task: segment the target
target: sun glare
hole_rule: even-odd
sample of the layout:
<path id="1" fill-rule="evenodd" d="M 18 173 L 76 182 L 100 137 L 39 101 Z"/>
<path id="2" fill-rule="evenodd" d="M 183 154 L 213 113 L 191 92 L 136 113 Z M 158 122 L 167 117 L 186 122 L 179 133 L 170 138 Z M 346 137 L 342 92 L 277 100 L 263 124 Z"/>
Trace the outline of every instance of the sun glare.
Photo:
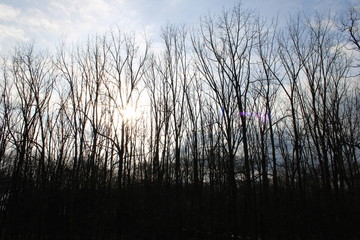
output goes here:
<path id="1" fill-rule="evenodd" d="M 122 112 L 122 116 L 125 121 L 132 120 L 136 117 L 136 111 L 135 107 L 131 106 L 127 106 Z"/>

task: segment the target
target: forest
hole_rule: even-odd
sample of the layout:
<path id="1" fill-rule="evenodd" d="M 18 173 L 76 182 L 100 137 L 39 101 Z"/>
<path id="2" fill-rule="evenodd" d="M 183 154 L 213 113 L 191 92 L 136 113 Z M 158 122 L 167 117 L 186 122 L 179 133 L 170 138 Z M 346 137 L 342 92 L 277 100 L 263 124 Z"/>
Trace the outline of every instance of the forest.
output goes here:
<path id="1" fill-rule="evenodd" d="M 0 79 L 0 239 L 201 239 L 360 239 L 360 7 L 355 5 L 337 14 L 317 13 L 310 16 L 301 13 L 289 17 L 286 24 L 260 17 L 255 11 L 244 9 L 239 5 L 212 15 L 204 16 L 194 25 L 165 25 L 155 42 L 117 28 L 95 35 L 82 43 L 68 44 L 64 40 L 53 52 L 33 44 L 20 44 L 9 53 L 1 56 Z"/>

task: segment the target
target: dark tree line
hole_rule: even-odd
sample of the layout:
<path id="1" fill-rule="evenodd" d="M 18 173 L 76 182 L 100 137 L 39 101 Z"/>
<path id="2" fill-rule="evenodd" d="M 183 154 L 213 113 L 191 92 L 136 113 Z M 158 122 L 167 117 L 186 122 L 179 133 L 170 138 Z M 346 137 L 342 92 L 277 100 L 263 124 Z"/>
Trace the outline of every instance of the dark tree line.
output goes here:
<path id="1" fill-rule="evenodd" d="M 285 27 L 278 29 L 276 21 L 269 22 L 236 5 L 233 9 L 202 18 L 195 27 L 169 25 L 163 28 L 161 35 L 162 48 L 154 50 L 148 42 L 136 39 L 135 35 L 114 31 L 96 37 L 72 48 L 63 43 L 55 53 L 37 50 L 32 46 L 20 46 L 2 59 L 1 73 L 0 124 L 0 239 L 285 239 L 357 239 L 360 235 L 360 146 L 359 41 L 360 13 L 358 7 L 351 7 L 337 18 L 318 13 L 311 17 L 293 16 Z"/>

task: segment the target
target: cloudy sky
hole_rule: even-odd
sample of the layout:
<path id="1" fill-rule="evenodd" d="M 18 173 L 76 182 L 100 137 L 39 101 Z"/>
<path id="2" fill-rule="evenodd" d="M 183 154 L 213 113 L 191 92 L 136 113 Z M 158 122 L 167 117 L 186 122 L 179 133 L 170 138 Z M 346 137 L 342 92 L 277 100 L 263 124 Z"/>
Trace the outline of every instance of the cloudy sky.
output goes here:
<path id="1" fill-rule="evenodd" d="M 16 44 L 34 42 L 38 46 L 49 48 L 56 46 L 61 38 L 69 42 L 82 41 L 90 35 L 103 33 L 112 27 L 116 26 L 127 31 L 133 31 L 145 33 L 150 37 L 158 35 L 162 25 L 169 23 L 186 23 L 191 24 L 197 21 L 202 16 L 219 12 L 224 8 L 229 8 L 240 2 L 240 0 L 0 0 L 0 55 L 9 52 Z M 256 9 L 260 14 L 269 18 L 278 15 L 282 22 L 290 14 L 299 11 L 308 13 L 316 10 L 335 11 L 346 7 L 357 0 L 241 0 L 245 9 Z"/>

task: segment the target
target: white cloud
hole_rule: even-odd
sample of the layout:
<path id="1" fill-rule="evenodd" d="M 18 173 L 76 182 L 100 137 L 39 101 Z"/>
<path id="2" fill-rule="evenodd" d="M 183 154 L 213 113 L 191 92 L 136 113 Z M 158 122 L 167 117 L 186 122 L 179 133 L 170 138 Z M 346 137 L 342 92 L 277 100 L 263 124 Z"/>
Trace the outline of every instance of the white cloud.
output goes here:
<path id="1" fill-rule="evenodd" d="M 29 39 L 26 36 L 25 31 L 14 26 L 9 26 L 2 24 L 0 24 L 0 30 L 1 34 L 0 37 L 0 41 L 10 38 L 17 39 L 20 41 L 25 41 Z"/>
<path id="2" fill-rule="evenodd" d="M 122 31 L 146 32 L 149 37 L 157 34 L 161 25 L 163 25 L 180 15 L 186 16 L 188 14 L 184 10 L 184 3 L 178 0 L 172 0 L 168 2 L 164 0 L 156 0 L 152 1 L 138 0 L 127 1 L 122 0 L 37 0 L 31 3 L 5 4 L 0 4 L 0 11 L 7 13 L 0 16 L 0 23 L 8 29 L 6 36 L 0 37 L 0 49 L 4 49 L 8 42 L 28 41 L 30 39 L 36 43 L 40 43 L 44 47 L 53 47 L 60 38 L 65 36 L 67 41 L 83 41 L 90 35 L 97 34 L 101 34 L 107 31 L 111 28 L 118 28 Z"/>
<path id="3" fill-rule="evenodd" d="M 0 17 L 0 21 L 8 21 L 6 22 L 14 21 L 16 20 L 20 13 L 20 10 L 17 9 L 12 7 L 5 4 L 1 4 L 0 2 L 0 13 L 1 11 Z"/>
<path id="4" fill-rule="evenodd" d="M 51 17 L 39 9 L 35 8 L 22 8 L 8 5 L 4 4 L 0 4 L 0 12 L 2 13 L 0 19 L 0 32 L 2 33 L 0 37 L 0 50 L 5 53 L 13 48 L 15 44 L 25 43 L 31 40 L 42 42 L 47 35 L 56 33 L 58 29 L 56 23 L 53 23 Z"/>
<path id="5" fill-rule="evenodd" d="M 14 1 L 8 4 L 0 3 L 0 27 L 2 35 L 0 35 L 0 49 L 3 50 L 14 42 L 33 40 L 40 43 L 44 47 L 55 46 L 54 39 L 58 41 L 61 37 L 66 36 L 68 41 L 86 40 L 87 36 L 98 33 L 100 34 L 106 32 L 111 27 L 126 31 L 146 32 L 148 36 L 159 35 L 159 29 L 168 22 L 171 23 L 191 23 L 197 20 L 200 16 L 205 15 L 210 12 L 214 13 L 221 10 L 223 6 L 231 7 L 240 0 L 219 1 L 217 0 L 197 0 L 193 1 L 187 0 L 24 0 L 22 1 Z M 251 1 L 244 1 L 244 7 L 253 8 L 259 8 L 261 14 L 274 16 L 278 13 L 285 16 L 291 11 L 295 11 L 297 9 L 304 10 L 304 6 L 310 5 L 311 0 L 298 1 L 300 0 L 270 0 L 266 2 L 259 0 L 253 0 Z M 311 6 L 315 5 L 321 1 L 316 0 Z M 331 2 L 336 0 L 325 0 Z"/>
<path id="6" fill-rule="evenodd" d="M 14 26 L 10 26 L 2 24 L 0 24 L 0 33 L 1 31 L 0 38 L 0 50 L 2 54 L 7 52 L 14 47 L 14 44 L 25 42 L 29 40 L 27 36 L 26 35 L 25 31 Z"/>
<path id="7" fill-rule="evenodd" d="M 59 17 L 63 19 L 82 20 L 88 20 L 92 21 L 99 20 L 102 18 L 110 17 L 113 13 L 115 6 L 112 7 L 108 1 L 100 0 L 80 0 L 76 1 L 70 0 L 66 0 L 64 1 L 51 1 L 49 4 L 49 10 L 55 13 Z"/>
<path id="8" fill-rule="evenodd" d="M 49 1 L 37 2 L 33 4 L 25 3 L 15 5 L 5 4 L 0 4 L 0 27 L 2 35 L 0 37 L 0 50 L 4 51 L 11 45 L 9 43 L 33 40 L 37 43 L 41 43 L 42 47 L 54 47 L 54 39 L 58 39 L 66 35 L 70 41 L 81 39 L 85 39 L 90 34 L 103 32 L 116 22 L 121 4 L 123 0 L 65 0 L 63 1 L 51 0 Z"/>
<path id="9" fill-rule="evenodd" d="M 70 0 L 58 1 L 52 0 L 48 6 L 48 12 L 52 14 L 52 18 L 59 26 L 58 35 L 66 35 L 68 41 L 83 40 L 89 35 L 96 33 L 103 33 L 112 25 L 118 22 L 117 19 L 121 16 L 122 2 L 121 0 L 114 0 L 110 1 L 102 0 L 80 0 L 76 1 Z"/>
<path id="10" fill-rule="evenodd" d="M 19 18 L 18 22 L 18 26 L 25 27 L 29 30 L 27 31 L 36 32 L 40 32 L 55 33 L 59 28 L 58 24 L 54 23 L 51 18 L 51 17 L 47 15 L 43 12 L 38 9 L 30 9 L 26 11 L 26 12 L 23 16 Z"/>

